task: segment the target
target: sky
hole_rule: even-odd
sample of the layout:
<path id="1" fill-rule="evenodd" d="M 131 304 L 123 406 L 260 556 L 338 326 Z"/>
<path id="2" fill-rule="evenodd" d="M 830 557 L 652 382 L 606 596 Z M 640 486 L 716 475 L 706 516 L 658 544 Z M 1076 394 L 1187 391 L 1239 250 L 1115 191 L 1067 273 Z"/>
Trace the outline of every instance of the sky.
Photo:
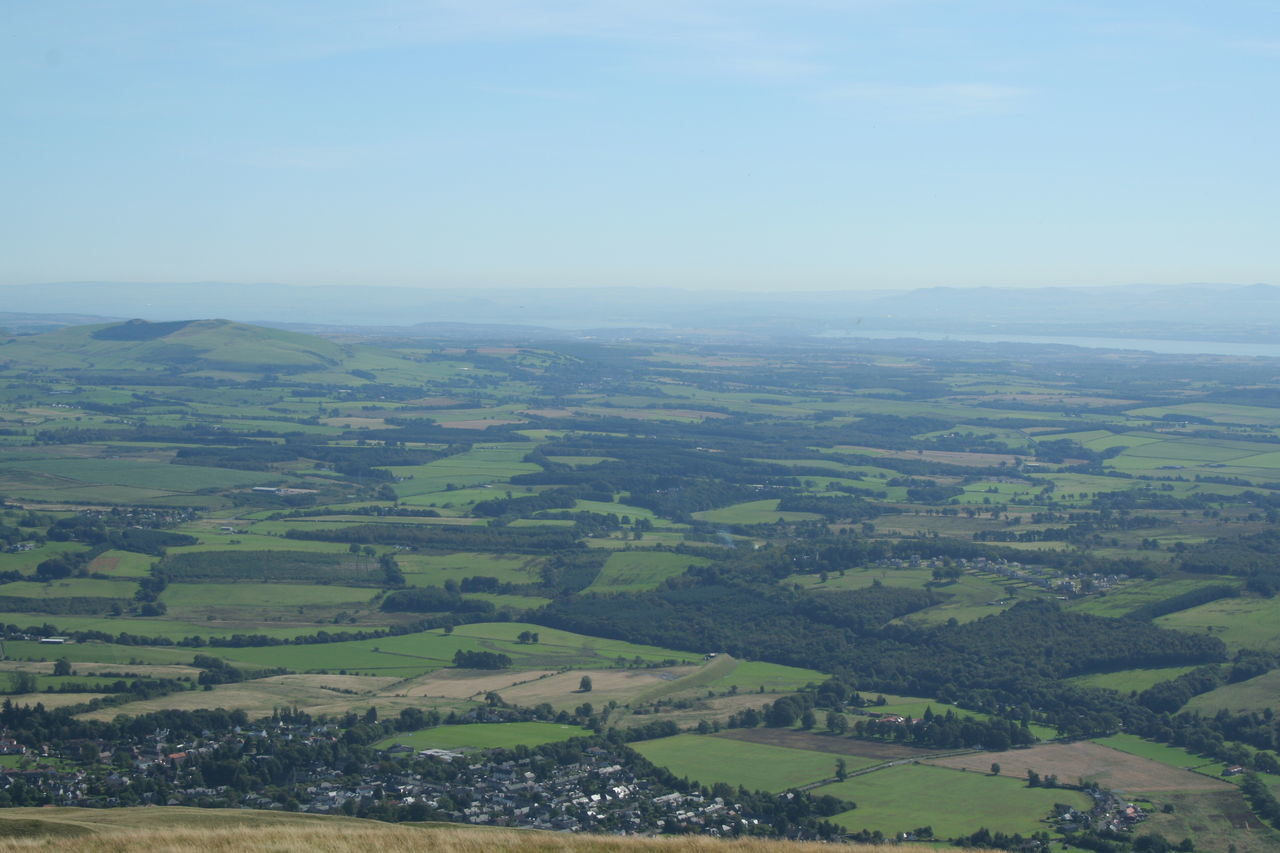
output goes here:
<path id="1" fill-rule="evenodd" d="M 1277 198 L 1280 181 L 1280 2 L 1259 0 L 560 0 L 0 0 L 0 284 L 64 281 L 225 281 L 467 288 L 636 286 L 780 291 L 989 285 L 1003 287 L 1198 282 L 1280 283 Z"/>

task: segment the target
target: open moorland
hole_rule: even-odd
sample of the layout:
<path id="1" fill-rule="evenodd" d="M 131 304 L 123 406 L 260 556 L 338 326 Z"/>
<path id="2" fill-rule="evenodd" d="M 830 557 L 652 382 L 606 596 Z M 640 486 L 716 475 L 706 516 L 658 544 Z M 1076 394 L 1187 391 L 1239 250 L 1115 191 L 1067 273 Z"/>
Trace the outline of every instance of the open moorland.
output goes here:
<path id="1" fill-rule="evenodd" d="M 87 853 L 119 853 L 140 850 L 173 853 L 198 847 L 210 851 L 255 851 L 343 853 L 368 850 L 409 851 L 428 849 L 442 853 L 472 853 L 476 851 L 580 851 L 584 853 L 683 853 L 771 853 L 782 849 L 792 853 L 815 853 L 828 848 L 815 844 L 685 837 L 664 839 L 577 837 L 558 834 L 439 824 L 394 826 L 374 821 L 350 818 L 285 814 L 276 812 L 213 812 L 183 807 L 163 810 L 123 809 L 103 810 L 17 808 L 0 813 L 0 850 L 67 850 L 69 845 Z M 851 853 L 865 853 L 872 848 L 867 844 L 844 847 Z M 928 849 L 917 845 L 906 845 L 904 851 Z"/>

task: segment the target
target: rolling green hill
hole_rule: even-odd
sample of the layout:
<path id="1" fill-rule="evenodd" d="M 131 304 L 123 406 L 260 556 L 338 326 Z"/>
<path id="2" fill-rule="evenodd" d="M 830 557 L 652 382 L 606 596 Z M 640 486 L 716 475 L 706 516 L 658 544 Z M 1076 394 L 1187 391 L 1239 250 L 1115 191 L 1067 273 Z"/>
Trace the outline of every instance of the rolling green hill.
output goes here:
<path id="1" fill-rule="evenodd" d="M 316 370 L 336 366 L 348 356 L 341 346 L 313 336 L 216 319 L 154 323 L 136 320 L 119 323 L 71 327 L 32 336 L 13 337 L 0 341 L 0 361 L 18 369 L 29 365 L 43 369 L 158 371 L 176 368 L 183 373 L 211 370 L 259 372 Z"/>

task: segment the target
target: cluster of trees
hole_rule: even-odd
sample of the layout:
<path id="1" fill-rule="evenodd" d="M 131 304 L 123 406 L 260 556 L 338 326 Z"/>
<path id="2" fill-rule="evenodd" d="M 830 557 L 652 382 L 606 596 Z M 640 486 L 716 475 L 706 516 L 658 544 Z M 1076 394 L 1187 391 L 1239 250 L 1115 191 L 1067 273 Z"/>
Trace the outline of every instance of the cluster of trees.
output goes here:
<path id="1" fill-rule="evenodd" d="M 788 494 L 779 499 L 778 511 L 815 513 L 822 516 L 829 522 L 861 522 L 875 518 L 882 514 L 882 509 L 875 504 L 855 496 L 843 497 Z"/>
<path id="2" fill-rule="evenodd" d="M 453 657 L 453 666 L 460 668 L 481 669 L 502 669 L 510 667 L 512 662 L 510 657 L 504 654 L 486 651 L 478 651 L 458 650 Z"/>
<path id="3" fill-rule="evenodd" d="M 1234 538 L 1222 538 L 1186 548 L 1178 558 L 1179 567 L 1186 572 L 1227 575 L 1247 578 L 1246 588 L 1255 593 L 1270 597 L 1280 591 L 1280 531 L 1268 530 L 1261 533 Z"/>
<path id="4" fill-rule="evenodd" d="M 470 551 L 506 553 L 542 554 L 583 548 L 573 533 L 560 528 L 488 526 L 480 527 L 445 525 L 422 527 L 404 524 L 362 524 L 327 530 L 308 530 L 290 529 L 285 533 L 286 538 L 361 544 L 401 545 L 419 549 L 445 551 Z"/>
<path id="5" fill-rule="evenodd" d="M 202 670 L 197 679 L 199 684 L 209 687 L 217 684 L 236 683 L 244 680 L 245 676 L 241 670 L 226 663 L 223 659 L 213 656 L 202 654 L 195 654 L 192 665 Z"/>
<path id="6" fill-rule="evenodd" d="M 163 557 L 166 548 L 193 545 L 199 542 L 195 537 L 170 531 L 135 526 L 109 527 L 100 520 L 86 514 L 80 514 L 56 522 L 47 529 L 46 538 L 52 541 L 80 541 L 103 550 L 112 549 L 131 551 Z"/>
<path id="7" fill-rule="evenodd" d="M 496 608 L 491 602 L 480 599 L 463 598 L 456 589 L 442 587 L 428 586 L 398 589 L 388 593 L 381 602 L 381 609 L 386 612 L 483 614 L 492 614 Z"/>
<path id="8" fill-rule="evenodd" d="M 856 736 L 884 739 L 941 749 L 963 748 L 976 745 L 992 750 L 1004 750 L 1014 747 L 1029 746 L 1037 740 L 1028 727 L 1011 720 L 995 718 L 986 720 L 960 715 L 949 709 L 942 715 L 935 714 L 928 708 L 922 718 L 903 722 L 881 721 L 876 719 L 856 720 L 851 728 Z"/>
<path id="9" fill-rule="evenodd" d="M 1254 773 L 1247 773 L 1243 779 L 1242 788 L 1253 812 L 1276 828 L 1280 830 L 1280 802 L 1267 784 Z"/>

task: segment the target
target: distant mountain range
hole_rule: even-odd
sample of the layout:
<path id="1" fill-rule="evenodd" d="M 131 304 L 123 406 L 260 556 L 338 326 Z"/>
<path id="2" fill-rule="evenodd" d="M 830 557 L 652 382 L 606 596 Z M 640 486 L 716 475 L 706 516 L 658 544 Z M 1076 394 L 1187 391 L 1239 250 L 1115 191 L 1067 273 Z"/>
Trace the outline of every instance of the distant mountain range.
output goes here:
<path id="1" fill-rule="evenodd" d="M 0 287 L 0 302 L 10 314 L 0 314 L 0 325 L 17 332 L 104 318 L 140 318 L 159 322 L 195 316 L 229 317 L 239 321 L 337 330 L 379 326 L 387 334 L 446 329 L 451 324 L 517 327 L 531 332 L 612 330 L 612 337 L 624 329 L 676 332 L 736 331 L 788 336 L 857 331 L 1011 332 L 1048 335 L 1078 335 L 1272 342 L 1280 340 L 1280 287 L 1269 285 L 1184 284 L 1075 288 L 932 288 L 904 291 L 848 291 L 767 293 L 631 288 L 575 288 L 524 290 L 424 289 L 372 286 L 304 286 L 207 282 L 163 284 L 75 282 Z"/>

